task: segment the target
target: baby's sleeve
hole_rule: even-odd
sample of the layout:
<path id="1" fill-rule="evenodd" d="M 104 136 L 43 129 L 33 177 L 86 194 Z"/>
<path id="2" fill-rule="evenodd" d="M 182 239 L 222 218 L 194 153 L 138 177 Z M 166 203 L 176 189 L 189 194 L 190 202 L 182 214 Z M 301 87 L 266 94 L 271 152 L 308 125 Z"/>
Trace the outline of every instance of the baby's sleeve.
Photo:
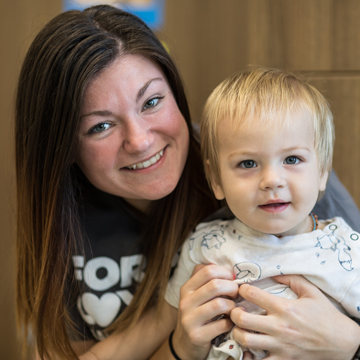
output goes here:
<path id="1" fill-rule="evenodd" d="M 358 275 L 353 282 L 340 302 L 341 304 L 351 317 L 358 319 L 360 319 L 360 274 L 358 274 Z"/>
<path id="2" fill-rule="evenodd" d="M 166 291 L 165 295 L 165 299 L 172 307 L 179 308 L 180 293 L 180 289 L 190 278 L 192 274 L 194 268 L 196 264 L 190 257 L 190 248 L 189 239 L 187 239 L 183 245 L 178 263 L 173 275 L 170 279 Z"/>

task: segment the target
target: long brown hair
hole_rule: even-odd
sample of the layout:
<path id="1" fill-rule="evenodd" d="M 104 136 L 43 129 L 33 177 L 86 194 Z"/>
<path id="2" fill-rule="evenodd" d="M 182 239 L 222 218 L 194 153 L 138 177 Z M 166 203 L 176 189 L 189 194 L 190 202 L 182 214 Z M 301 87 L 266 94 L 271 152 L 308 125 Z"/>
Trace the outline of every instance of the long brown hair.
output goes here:
<path id="1" fill-rule="evenodd" d="M 134 324 L 148 307 L 155 304 L 161 305 L 174 254 L 194 226 L 217 206 L 207 186 L 202 169 L 199 145 L 192 131 L 189 111 L 182 83 L 176 67 L 168 54 L 151 30 L 138 17 L 104 4 L 81 11 L 71 11 L 58 15 L 43 28 L 33 42 L 26 56 L 19 79 L 16 107 L 15 139 L 16 143 L 17 209 L 17 312 L 19 325 L 26 337 L 30 329 L 35 337 L 40 357 L 50 359 L 52 354 L 68 359 L 77 359 L 69 343 L 68 330 L 70 322 L 67 312 L 64 293 L 67 281 L 72 276 L 70 260 L 75 250 L 76 239 L 83 238 L 77 209 L 81 192 L 78 173 L 74 160 L 77 154 L 79 117 L 85 89 L 91 80 L 118 57 L 124 54 L 137 54 L 151 58 L 158 62 L 166 75 L 180 110 L 187 122 L 190 134 L 189 154 L 183 173 L 175 190 L 170 195 L 153 203 L 144 231 L 147 240 L 144 244 L 144 253 L 148 259 L 146 274 L 131 303 L 109 330 L 122 330 Z"/>

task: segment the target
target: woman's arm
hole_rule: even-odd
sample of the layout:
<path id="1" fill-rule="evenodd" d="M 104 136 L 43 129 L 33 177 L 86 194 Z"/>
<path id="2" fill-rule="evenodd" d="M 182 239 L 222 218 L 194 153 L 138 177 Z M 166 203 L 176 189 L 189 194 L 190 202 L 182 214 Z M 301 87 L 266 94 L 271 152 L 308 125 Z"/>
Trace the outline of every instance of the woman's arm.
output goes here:
<path id="1" fill-rule="evenodd" d="M 161 316 L 157 317 L 155 308 L 151 308 L 131 330 L 118 333 L 114 333 L 105 339 L 99 342 L 93 340 L 85 341 L 71 342 L 71 345 L 80 360 L 147 360 L 156 351 L 168 336 L 176 324 L 176 315 L 177 311 L 170 311 L 170 305 L 167 305 L 162 311 Z M 35 360 L 41 360 L 36 350 Z M 59 358 L 51 356 L 51 360 L 59 360 Z"/>
<path id="2" fill-rule="evenodd" d="M 276 281 L 289 285 L 294 292 L 298 295 L 298 299 L 292 300 L 277 297 L 253 286 L 247 285 L 242 285 L 239 290 L 240 296 L 268 311 L 266 316 L 256 315 L 244 312 L 242 308 L 235 308 L 231 313 L 231 318 L 238 327 L 234 329 L 234 336 L 237 341 L 244 346 L 250 348 L 270 351 L 266 359 L 289 360 L 301 359 L 318 360 L 351 360 L 360 344 L 360 327 L 348 317 L 337 310 L 320 290 L 301 276 L 275 276 Z M 253 333 L 245 330 L 252 330 L 260 333 Z"/>
<path id="3" fill-rule="evenodd" d="M 154 308 L 149 310 L 131 330 L 118 333 L 113 333 L 105 339 L 99 342 L 94 340 L 71 342 L 71 346 L 80 360 L 144 360 L 149 358 L 160 346 L 174 328 L 176 324 L 176 312 L 169 312 L 169 304 L 162 312 L 162 316 L 158 317 Z M 41 360 L 36 350 L 35 360 Z M 51 360 L 60 360 L 52 355 Z"/>
<path id="4" fill-rule="evenodd" d="M 195 267 L 192 277 L 182 287 L 180 291 L 180 299 L 179 310 L 167 305 L 172 315 L 172 320 L 176 326 L 172 341 L 174 350 L 181 359 L 194 359 L 198 360 L 205 359 L 210 349 L 212 339 L 221 334 L 230 331 L 233 326 L 233 324 L 228 317 L 223 318 L 216 321 L 210 321 L 215 317 L 226 314 L 228 316 L 236 304 L 231 299 L 237 297 L 238 285 L 233 282 L 233 274 L 229 269 L 214 265 L 199 265 Z M 173 360 L 174 358 L 171 354 L 167 337 L 161 348 L 154 354 L 151 360 Z"/>
<path id="5" fill-rule="evenodd" d="M 78 357 L 79 356 L 87 351 L 93 346 L 97 343 L 96 342 L 95 340 L 87 340 L 83 341 L 73 341 L 71 342 L 71 346 Z M 38 353 L 37 349 L 35 349 L 35 360 L 40 360 L 40 357 Z M 52 356 L 52 360 L 54 360 L 59 359 Z M 95 357 L 94 360 L 96 360 Z"/>
<path id="6" fill-rule="evenodd" d="M 169 306 L 165 306 L 161 312 L 161 316 L 157 318 L 156 309 L 153 308 L 148 311 L 132 329 L 119 333 L 114 333 L 105 339 L 96 344 L 78 359 L 82 360 L 144 360 L 149 358 L 160 346 L 168 336 L 176 323 L 176 314 L 169 312 Z"/>
<path id="7" fill-rule="evenodd" d="M 170 333 L 174 328 L 173 345 L 180 358 L 199 360 L 206 358 L 213 338 L 232 329 L 233 325 L 229 317 L 215 321 L 211 321 L 214 317 L 224 314 L 229 315 L 235 304 L 231 298 L 237 297 L 238 285 L 233 282 L 233 274 L 229 269 L 214 265 L 205 266 L 200 265 L 195 267 L 192 278 L 181 287 L 179 311 L 165 302 L 158 317 L 155 308 L 150 309 L 130 331 L 112 334 L 107 338 L 97 343 L 89 349 L 88 347 L 92 343 L 84 342 L 76 343 L 77 349 L 75 350 L 81 360 L 145 360 L 150 358 L 154 360 L 174 360 L 168 345 L 168 340 Z"/>
<path id="8" fill-rule="evenodd" d="M 158 317 L 155 309 L 151 309 L 131 331 L 111 335 L 91 348 L 88 352 L 80 356 L 80 360 L 138 360 L 152 359 L 157 360 L 174 359 L 167 344 L 170 333 L 174 328 L 173 345 L 180 358 L 201 360 L 207 356 L 213 338 L 231 329 L 233 324 L 228 318 L 212 322 L 211 319 L 222 314 L 229 314 L 236 304 L 228 297 L 236 297 L 238 290 L 238 285 L 233 282 L 233 275 L 230 270 L 219 266 L 212 265 L 208 266 L 197 266 L 194 271 L 193 276 L 181 289 L 179 311 L 165 302 Z"/>

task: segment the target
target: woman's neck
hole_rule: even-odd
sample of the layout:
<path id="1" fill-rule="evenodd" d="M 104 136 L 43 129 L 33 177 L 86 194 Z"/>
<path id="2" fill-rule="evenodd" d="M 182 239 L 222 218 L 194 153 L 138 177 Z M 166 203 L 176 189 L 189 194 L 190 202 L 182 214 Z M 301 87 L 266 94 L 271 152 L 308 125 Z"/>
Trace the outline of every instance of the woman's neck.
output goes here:
<path id="1" fill-rule="evenodd" d="M 140 211 L 142 213 L 147 213 L 150 207 L 150 205 L 153 201 L 154 200 L 140 199 L 127 199 L 123 198 L 126 202 L 136 209 Z"/>

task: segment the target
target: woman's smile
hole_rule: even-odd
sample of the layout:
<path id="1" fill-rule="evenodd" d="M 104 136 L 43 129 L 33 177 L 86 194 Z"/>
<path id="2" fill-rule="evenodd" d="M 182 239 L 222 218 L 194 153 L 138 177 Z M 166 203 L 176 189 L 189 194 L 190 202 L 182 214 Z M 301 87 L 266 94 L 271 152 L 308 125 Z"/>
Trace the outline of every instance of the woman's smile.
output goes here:
<path id="1" fill-rule="evenodd" d="M 161 158 L 162 158 L 164 153 L 164 149 L 161 150 L 149 159 L 129 166 L 125 167 L 126 169 L 135 170 L 147 168 L 159 162 Z"/>

